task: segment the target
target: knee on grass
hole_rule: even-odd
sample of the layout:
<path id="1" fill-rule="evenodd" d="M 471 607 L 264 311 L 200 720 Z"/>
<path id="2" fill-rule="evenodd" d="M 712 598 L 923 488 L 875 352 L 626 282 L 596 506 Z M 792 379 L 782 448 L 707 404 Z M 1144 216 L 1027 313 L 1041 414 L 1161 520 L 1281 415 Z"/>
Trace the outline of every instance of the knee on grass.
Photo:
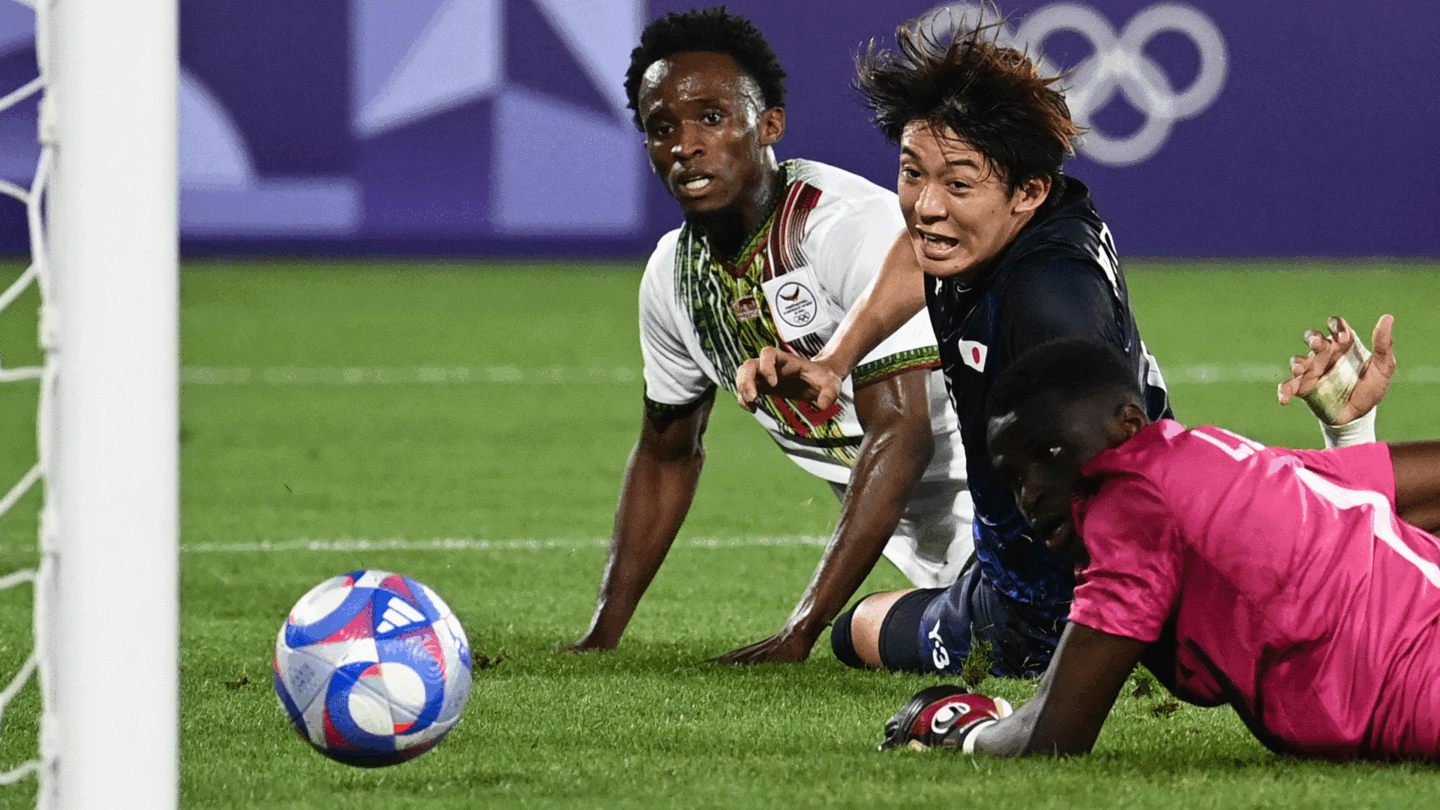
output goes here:
<path id="1" fill-rule="evenodd" d="M 916 670 L 915 666 L 908 664 L 918 656 L 915 648 L 918 642 L 918 614 L 910 610 L 893 610 L 899 604 L 922 604 L 945 589 L 922 589 L 868 594 L 834 620 L 831 635 L 831 646 L 838 660 L 853 668 L 873 668 L 895 670 Z"/>

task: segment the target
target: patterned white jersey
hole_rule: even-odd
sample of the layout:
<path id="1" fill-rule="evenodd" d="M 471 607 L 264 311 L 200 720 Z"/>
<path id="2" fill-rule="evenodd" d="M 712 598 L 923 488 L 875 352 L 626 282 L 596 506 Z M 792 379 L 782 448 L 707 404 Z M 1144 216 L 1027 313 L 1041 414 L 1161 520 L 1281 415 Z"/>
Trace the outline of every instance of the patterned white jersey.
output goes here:
<path id="1" fill-rule="evenodd" d="M 896 195 L 854 174 L 817 162 L 793 159 L 782 164 L 787 190 L 768 220 L 733 260 L 712 255 L 705 237 L 687 225 L 663 236 L 648 263 L 640 288 L 640 324 L 647 406 L 652 412 L 683 411 L 716 387 L 734 393 L 737 367 L 769 345 L 811 357 L 829 340 L 850 307 L 867 290 L 904 225 Z M 964 488 L 965 462 L 955 414 L 950 404 L 929 319 L 923 311 L 865 356 L 843 383 L 840 401 L 823 412 L 804 402 L 762 397 L 754 415 L 785 453 L 803 469 L 833 483 L 848 484 L 863 436 L 853 400 L 854 387 L 912 369 L 927 369 L 935 452 L 923 481 L 950 482 L 958 503 L 942 508 L 962 517 L 959 546 L 968 558 L 970 499 Z M 949 560 L 943 577 L 910 577 L 919 584 L 953 578 L 963 560 Z"/>
<path id="2" fill-rule="evenodd" d="M 776 346 L 810 357 L 823 347 L 853 303 L 865 292 L 904 225 L 895 194 L 841 169 L 810 161 L 794 160 L 783 163 L 788 191 L 768 221 L 733 264 L 711 254 L 705 239 L 685 226 L 662 237 L 646 268 L 640 291 L 640 326 L 647 399 L 653 408 L 686 407 L 717 386 L 733 393 L 736 369 L 766 346 Z M 822 413 L 803 402 L 764 397 L 754 415 L 789 456 L 805 470 L 832 482 L 847 483 L 863 434 L 854 409 L 853 386 L 915 368 L 938 369 L 939 359 L 931 326 L 923 311 L 864 358 L 843 385 L 841 401 Z M 964 462 L 954 415 L 940 373 L 932 372 L 930 391 L 936 451 L 925 480 L 964 479 Z"/>

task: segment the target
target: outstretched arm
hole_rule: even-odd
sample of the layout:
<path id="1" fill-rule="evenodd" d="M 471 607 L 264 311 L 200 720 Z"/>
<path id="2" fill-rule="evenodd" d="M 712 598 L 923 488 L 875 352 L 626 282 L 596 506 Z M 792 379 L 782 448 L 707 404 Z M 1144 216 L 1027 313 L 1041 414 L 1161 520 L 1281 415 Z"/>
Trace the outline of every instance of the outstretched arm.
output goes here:
<path id="1" fill-rule="evenodd" d="M 1012 714 L 1006 701 L 965 693 L 957 687 L 930 687 L 914 695 L 888 723 L 882 749 L 902 746 L 946 748 L 1005 757 L 1025 755 L 1068 756 L 1090 752 L 1120 690 L 1147 646 L 1144 642 L 1100 631 L 1072 621 L 1066 628 L 1035 697 Z"/>
<path id="2" fill-rule="evenodd" d="M 1001 756 L 1034 755 L 1062 756 L 1089 753 L 1119 693 L 1147 646 L 1144 642 L 1103 632 L 1075 622 L 1069 622 L 1035 697 L 1010 716 L 978 732 L 973 751 Z"/>
<path id="3" fill-rule="evenodd" d="M 915 484 L 920 480 L 934 451 L 928 392 L 928 370 L 913 369 L 862 387 L 856 393 L 856 410 L 865 434 L 844 500 L 837 528 L 802 598 L 778 634 L 721 656 L 717 660 L 730 663 L 798 662 L 805 659 L 821 633 L 840 612 L 875 565 L 900 520 Z"/>
<path id="4" fill-rule="evenodd" d="M 861 359 L 925 307 L 924 274 L 916 258 L 907 233 L 902 232 L 888 253 L 884 263 L 873 282 L 851 308 L 832 337 L 814 359 L 848 374 Z"/>
<path id="5" fill-rule="evenodd" d="M 771 348 L 763 350 L 760 357 L 746 361 L 737 371 L 737 395 L 741 406 L 753 412 L 758 397 L 768 395 L 813 402 L 820 410 L 830 407 L 838 396 L 840 383 L 861 359 L 925 307 L 924 277 L 906 234 L 902 232 L 890 250 L 879 272 L 864 294 L 858 298 L 824 348 L 812 360 Z"/>
<path id="6" fill-rule="evenodd" d="M 1440 441 L 1393 443 L 1389 445 L 1395 474 L 1397 514 L 1403 520 L 1433 534 L 1440 534 Z"/>
<path id="7" fill-rule="evenodd" d="M 657 572 L 680 529 L 698 487 L 704 456 L 702 438 L 714 400 L 713 389 L 692 411 L 680 417 L 667 419 L 647 411 L 643 419 L 641 436 L 630 457 L 624 477 L 608 559 L 602 576 L 596 609 L 589 630 L 576 641 L 560 648 L 563 652 L 615 649 L 639 602 Z"/>

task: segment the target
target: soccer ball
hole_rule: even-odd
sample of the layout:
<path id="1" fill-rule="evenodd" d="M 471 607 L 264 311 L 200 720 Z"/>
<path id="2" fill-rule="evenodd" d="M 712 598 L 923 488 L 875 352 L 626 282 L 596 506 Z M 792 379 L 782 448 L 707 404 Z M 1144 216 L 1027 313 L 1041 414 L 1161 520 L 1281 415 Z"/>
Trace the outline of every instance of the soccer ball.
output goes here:
<path id="1" fill-rule="evenodd" d="M 273 663 L 275 691 L 295 728 L 316 750 L 337 761 L 366 768 L 390 765 L 414 758 L 436 746 L 458 722 L 471 689 L 472 661 L 466 634 L 452 610 L 432 589 L 413 579 L 385 571 L 365 570 L 334 577 L 316 586 L 296 603 L 279 633 Z"/>

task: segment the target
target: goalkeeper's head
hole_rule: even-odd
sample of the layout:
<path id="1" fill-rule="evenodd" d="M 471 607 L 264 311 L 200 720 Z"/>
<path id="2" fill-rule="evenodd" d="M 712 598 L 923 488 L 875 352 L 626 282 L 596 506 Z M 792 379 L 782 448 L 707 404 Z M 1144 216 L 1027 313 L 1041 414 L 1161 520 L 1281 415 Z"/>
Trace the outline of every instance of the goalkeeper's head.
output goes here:
<path id="1" fill-rule="evenodd" d="M 1070 504 L 1083 466 L 1099 453 L 1124 443 L 1149 423 L 1136 373 L 1127 359 L 1111 345 L 1091 340 L 1067 339 L 1050 342 L 1030 350 L 1001 372 L 992 386 L 986 403 L 988 448 L 994 468 L 1014 493 L 1019 510 L 1031 527 L 1031 537 L 1046 544 L 1057 553 L 1083 565 L 1087 558 L 1082 541 L 1074 526 Z"/>

